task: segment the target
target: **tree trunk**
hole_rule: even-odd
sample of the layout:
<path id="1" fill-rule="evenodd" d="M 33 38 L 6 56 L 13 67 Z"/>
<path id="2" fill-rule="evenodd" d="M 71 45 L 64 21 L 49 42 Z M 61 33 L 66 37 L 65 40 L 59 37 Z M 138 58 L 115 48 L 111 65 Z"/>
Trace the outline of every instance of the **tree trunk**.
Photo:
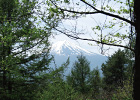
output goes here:
<path id="1" fill-rule="evenodd" d="M 134 77 L 133 90 L 134 88 L 133 92 L 134 94 L 133 95 L 133 99 L 136 100 L 140 100 L 140 64 L 139 66 L 140 60 L 140 0 L 134 0 L 134 14 L 135 20 L 134 18 L 135 22 L 135 25 L 136 35 L 137 33 L 136 38 L 135 53 L 135 58 L 134 73 Z"/>

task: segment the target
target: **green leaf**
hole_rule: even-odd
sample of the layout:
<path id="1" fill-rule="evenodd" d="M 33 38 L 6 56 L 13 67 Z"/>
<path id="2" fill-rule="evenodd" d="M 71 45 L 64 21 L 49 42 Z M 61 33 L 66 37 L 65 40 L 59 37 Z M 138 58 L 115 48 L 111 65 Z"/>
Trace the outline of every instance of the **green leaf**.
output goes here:
<path id="1" fill-rule="evenodd" d="M 113 36 L 117 37 L 120 37 L 120 33 L 117 33 Z"/>
<path id="2" fill-rule="evenodd" d="M 64 0 L 65 3 L 70 3 L 69 0 Z"/>
<path id="3" fill-rule="evenodd" d="M 97 31 L 98 30 L 101 30 L 100 26 L 96 26 Z"/>

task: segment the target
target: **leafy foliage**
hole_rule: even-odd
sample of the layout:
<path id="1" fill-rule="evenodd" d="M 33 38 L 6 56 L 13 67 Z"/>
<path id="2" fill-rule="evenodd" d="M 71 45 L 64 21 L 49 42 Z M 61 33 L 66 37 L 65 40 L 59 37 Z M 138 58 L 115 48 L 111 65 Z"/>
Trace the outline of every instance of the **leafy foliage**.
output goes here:
<path id="1" fill-rule="evenodd" d="M 119 87 L 116 91 L 117 92 L 113 94 L 112 99 L 113 100 L 133 100 L 132 95 L 133 90 L 132 87 L 132 83 L 131 82 L 127 80 L 128 81 L 124 81 L 124 87 L 123 88 Z"/>

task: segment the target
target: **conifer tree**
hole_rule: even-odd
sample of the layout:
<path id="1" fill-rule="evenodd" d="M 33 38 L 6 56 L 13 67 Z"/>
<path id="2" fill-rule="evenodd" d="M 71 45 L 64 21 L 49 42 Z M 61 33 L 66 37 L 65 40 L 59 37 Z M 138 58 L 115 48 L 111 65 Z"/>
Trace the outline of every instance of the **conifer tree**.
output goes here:
<path id="1" fill-rule="evenodd" d="M 90 72 L 90 65 L 88 64 L 90 64 L 88 60 L 87 60 L 85 56 L 81 55 L 79 56 L 77 56 L 78 61 L 75 61 L 74 65 L 73 63 L 73 67 L 71 71 L 71 75 L 67 77 L 67 79 L 68 83 L 72 85 L 74 88 L 82 93 L 86 93 L 88 90 L 89 92 L 89 90 L 87 86 L 88 82 L 87 84 L 89 78 Z"/>
<path id="2" fill-rule="evenodd" d="M 126 72 L 127 70 L 125 69 L 127 69 L 125 65 L 128 64 L 128 59 L 127 59 L 125 54 L 123 50 L 122 52 L 120 49 L 116 52 L 110 57 L 108 59 L 105 64 L 104 62 L 102 65 L 102 69 L 104 77 L 103 79 L 106 85 L 106 87 L 110 90 L 114 90 L 112 89 L 116 88 L 120 86 L 123 87 L 123 81 L 127 79 Z"/>
<path id="3" fill-rule="evenodd" d="M 3 100 L 33 100 L 35 99 L 33 95 L 38 88 L 37 88 L 40 84 L 39 79 L 40 81 L 40 77 L 39 75 L 42 71 L 46 71 L 51 60 L 51 57 L 49 57 L 49 45 L 48 38 L 50 35 L 51 27 L 45 28 L 47 27 L 39 27 L 39 19 L 37 19 L 37 15 L 35 15 L 35 10 L 38 10 L 37 0 L 0 0 L 0 99 Z M 41 53 L 45 50 L 47 50 L 43 53 Z"/>
<path id="4" fill-rule="evenodd" d="M 89 80 L 91 92 L 93 98 L 95 98 L 99 96 L 101 87 L 101 80 L 100 73 L 98 67 L 95 69 L 94 69 L 90 72 L 90 76 Z"/>

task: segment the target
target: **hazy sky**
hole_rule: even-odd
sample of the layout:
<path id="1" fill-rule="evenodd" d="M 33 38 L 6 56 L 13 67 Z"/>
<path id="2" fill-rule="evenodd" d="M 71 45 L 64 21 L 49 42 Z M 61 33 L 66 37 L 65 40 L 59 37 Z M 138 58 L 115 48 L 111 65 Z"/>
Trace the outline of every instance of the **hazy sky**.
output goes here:
<path id="1" fill-rule="evenodd" d="M 62 24 L 58 27 L 65 27 L 67 29 L 74 29 L 74 26 L 76 26 L 76 31 L 79 32 L 84 33 L 84 35 L 79 35 L 80 37 L 87 38 L 91 38 L 89 39 L 93 38 L 95 39 L 100 38 L 96 36 L 92 30 L 92 26 L 93 27 L 97 25 L 99 25 L 105 22 L 106 18 L 107 20 L 111 20 L 111 18 L 109 17 L 103 16 L 99 14 L 97 15 L 89 16 L 82 18 L 78 19 L 75 23 L 75 20 L 69 20 L 63 21 L 63 26 Z M 58 35 L 54 35 L 54 38 L 50 39 L 52 41 L 50 42 L 55 42 L 60 41 L 67 40 L 76 44 L 80 46 L 85 49 L 95 53 L 101 53 L 101 45 L 99 46 L 94 42 L 87 41 L 81 40 L 75 40 L 71 39 L 68 37 L 64 35 L 59 33 Z M 104 49 L 103 53 L 106 55 L 110 55 L 115 52 L 118 48 L 119 47 L 115 47 L 111 46 L 111 47 L 103 45 Z M 111 30 L 103 30 L 103 34 L 108 34 L 108 32 L 115 31 L 114 29 L 109 29 Z M 124 32 L 124 29 L 120 29 L 119 32 Z M 100 35 L 100 30 L 99 33 Z M 91 44 L 93 45 L 88 45 Z"/>

